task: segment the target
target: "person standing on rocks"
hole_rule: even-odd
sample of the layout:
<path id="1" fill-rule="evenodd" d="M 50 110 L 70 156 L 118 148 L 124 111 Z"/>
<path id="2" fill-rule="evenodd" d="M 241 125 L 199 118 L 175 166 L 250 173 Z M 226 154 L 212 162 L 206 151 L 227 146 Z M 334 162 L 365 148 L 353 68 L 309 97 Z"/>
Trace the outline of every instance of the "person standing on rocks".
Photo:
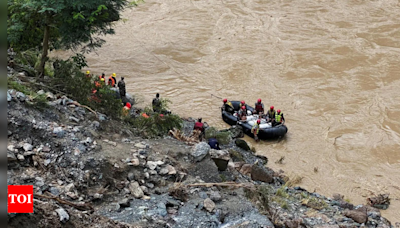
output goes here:
<path id="1" fill-rule="evenodd" d="M 118 83 L 119 92 L 122 100 L 124 100 L 124 98 L 126 95 L 126 88 L 124 80 L 124 77 L 121 77 L 121 79 Z"/>
<path id="2" fill-rule="evenodd" d="M 194 126 L 194 130 L 200 131 L 199 139 L 201 142 L 205 131 L 204 124 L 202 122 L 202 118 L 199 118 L 197 122 L 196 122 Z"/>
<path id="3" fill-rule="evenodd" d="M 161 108 L 162 110 L 162 105 L 159 97 L 160 97 L 159 93 L 157 93 L 155 98 L 153 99 L 152 104 L 153 111 L 156 112 L 160 113 L 162 111 Z"/>
<path id="4" fill-rule="evenodd" d="M 251 130 L 251 134 L 252 132 L 254 136 L 254 138 L 256 141 L 257 142 L 259 141 L 258 136 L 261 120 L 259 119 L 258 118 L 256 122 L 253 126 Z"/>
<path id="5" fill-rule="evenodd" d="M 115 87 L 116 82 L 117 84 L 116 77 L 116 73 L 111 73 L 113 74 L 109 77 L 108 84 L 109 85 L 112 87 Z"/>

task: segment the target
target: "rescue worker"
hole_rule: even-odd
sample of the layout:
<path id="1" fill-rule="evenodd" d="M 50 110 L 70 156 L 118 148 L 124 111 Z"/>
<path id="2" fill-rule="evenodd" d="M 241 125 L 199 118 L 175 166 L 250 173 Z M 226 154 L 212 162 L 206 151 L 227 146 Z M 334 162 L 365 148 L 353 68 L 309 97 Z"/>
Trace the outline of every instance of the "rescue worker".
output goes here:
<path id="1" fill-rule="evenodd" d="M 123 116 L 127 116 L 128 115 L 131 108 L 131 105 L 128 101 L 124 107 L 123 106 L 122 114 Z"/>
<path id="2" fill-rule="evenodd" d="M 256 141 L 257 142 L 259 141 L 258 136 L 261 120 L 259 119 L 257 119 L 257 120 L 253 126 L 252 127 L 251 132 L 254 136 L 254 138 Z"/>
<path id="3" fill-rule="evenodd" d="M 114 73 L 109 77 L 108 84 L 109 85 L 112 87 L 115 87 L 116 81 L 116 73 Z"/>
<path id="4" fill-rule="evenodd" d="M 99 76 L 100 83 L 101 82 L 104 86 L 105 84 L 105 75 L 103 72 L 101 76 Z"/>
<path id="5" fill-rule="evenodd" d="M 86 77 L 91 78 L 91 75 L 89 70 L 87 71 L 86 72 Z"/>
<path id="6" fill-rule="evenodd" d="M 152 103 L 152 107 L 154 112 L 161 112 L 162 106 L 159 96 L 160 96 L 159 93 L 157 93 L 155 98 L 153 99 Z"/>
<path id="7" fill-rule="evenodd" d="M 119 93 L 122 100 L 125 97 L 126 93 L 126 89 L 124 79 L 124 77 L 121 77 L 121 79 L 118 83 Z"/>
<path id="8" fill-rule="evenodd" d="M 232 114 L 234 113 L 234 108 L 231 102 L 229 101 L 225 98 L 224 100 L 223 98 L 223 103 L 224 103 L 222 107 L 221 108 L 222 111 L 225 111 Z"/>
<path id="9" fill-rule="evenodd" d="M 247 111 L 245 106 L 241 106 L 241 108 L 238 113 L 238 117 L 239 121 L 246 121 L 247 119 Z"/>
<path id="10" fill-rule="evenodd" d="M 274 106 L 270 106 L 270 109 L 268 110 L 266 118 L 267 122 L 271 122 L 274 121 L 275 117 L 275 113 Z"/>
<path id="11" fill-rule="evenodd" d="M 217 139 L 213 137 L 211 138 L 209 138 L 208 143 L 210 145 L 211 149 L 221 150 L 219 146 L 219 143 Z"/>
<path id="12" fill-rule="evenodd" d="M 276 126 L 282 124 L 282 126 L 285 122 L 285 120 L 282 112 L 280 112 L 282 111 L 278 109 L 275 115 L 275 120 L 272 126 Z"/>
<path id="13" fill-rule="evenodd" d="M 260 116 L 264 114 L 264 105 L 261 101 L 263 100 L 260 99 L 259 98 L 255 104 L 255 108 L 253 112 L 253 114 L 258 114 Z"/>
<path id="14" fill-rule="evenodd" d="M 199 118 L 197 122 L 196 122 L 194 126 L 194 130 L 200 131 L 202 133 L 199 135 L 199 139 L 201 142 L 205 131 L 204 126 L 204 124 L 202 122 L 202 118 Z"/>

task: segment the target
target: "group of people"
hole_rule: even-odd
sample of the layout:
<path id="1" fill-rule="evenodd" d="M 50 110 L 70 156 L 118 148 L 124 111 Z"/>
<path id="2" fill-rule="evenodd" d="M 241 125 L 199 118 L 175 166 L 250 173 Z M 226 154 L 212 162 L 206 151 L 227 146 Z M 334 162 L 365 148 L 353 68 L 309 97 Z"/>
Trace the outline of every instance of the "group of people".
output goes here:
<path id="1" fill-rule="evenodd" d="M 271 126 L 274 127 L 281 124 L 285 123 L 284 115 L 279 108 L 276 112 L 274 106 L 270 106 L 269 110 L 265 113 L 264 109 L 264 105 L 261 99 L 258 99 L 255 103 L 255 107 L 253 111 L 250 115 L 253 114 L 257 114 L 258 118 L 252 127 L 251 131 L 254 135 L 254 137 L 258 142 L 258 135 L 261 123 L 261 119 L 265 119 L 267 123 L 271 123 Z M 239 105 L 239 109 L 237 113 L 238 122 L 242 122 L 247 121 L 247 116 L 249 115 L 245 101 L 242 100 Z M 226 99 L 223 99 L 223 105 L 221 109 L 232 114 L 236 113 L 234 107 L 231 102 Z"/>
<path id="2" fill-rule="evenodd" d="M 107 82 L 106 79 L 105 73 L 101 73 L 103 74 L 99 76 L 94 78 L 95 87 L 92 91 L 93 95 L 97 94 L 97 90 L 107 85 L 113 88 L 114 88 L 118 87 L 119 93 L 119 97 L 120 97 L 122 101 L 124 106 L 122 111 L 123 115 L 127 115 L 128 114 L 131 107 L 130 103 L 126 97 L 126 87 L 124 79 L 124 77 L 121 77 L 121 79 L 117 84 L 117 80 L 116 77 L 117 77 L 116 73 L 112 73 L 108 78 Z M 86 71 L 86 77 L 91 78 L 93 76 L 90 71 Z M 96 100 L 95 96 L 93 100 Z"/>

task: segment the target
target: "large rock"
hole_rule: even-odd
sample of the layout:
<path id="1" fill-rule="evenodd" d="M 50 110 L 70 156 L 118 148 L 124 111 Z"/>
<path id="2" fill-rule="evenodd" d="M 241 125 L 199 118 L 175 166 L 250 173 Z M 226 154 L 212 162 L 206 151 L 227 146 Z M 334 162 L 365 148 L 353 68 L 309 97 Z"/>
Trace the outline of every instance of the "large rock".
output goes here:
<path id="1" fill-rule="evenodd" d="M 143 191 L 140 187 L 138 182 L 131 182 L 129 185 L 129 189 L 132 195 L 136 198 L 142 198 L 144 196 L 144 192 Z"/>
<path id="2" fill-rule="evenodd" d="M 361 224 L 366 222 L 368 218 L 367 215 L 367 211 L 365 207 L 362 207 L 355 210 L 348 210 L 344 212 L 344 215 L 352 219 L 356 222 Z"/>
<path id="3" fill-rule="evenodd" d="M 258 165 L 256 164 L 252 166 L 251 172 L 251 176 L 252 180 L 256 181 L 260 181 L 268 183 L 272 183 L 273 182 L 273 178 L 271 174 L 270 174 L 261 167 Z"/>
<path id="4" fill-rule="evenodd" d="M 66 209 L 60 208 L 55 210 L 58 214 L 61 222 L 64 223 L 65 223 L 69 220 L 69 216 L 67 212 L 64 210 Z"/>
<path id="5" fill-rule="evenodd" d="M 243 150 L 249 151 L 250 149 L 250 148 L 246 141 L 241 139 L 237 139 L 236 138 L 235 143 L 239 148 L 245 149 Z"/>
<path id="6" fill-rule="evenodd" d="M 235 139 L 236 138 L 240 138 L 244 137 L 244 135 L 242 127 L 238 125 L 233 125 L 235 126 L 232 126 L 229 130 L 231 134 L 231 137 Z"/>
<path id="7" fill-rule="evenodd" d="M 208 144 L 209 143 L 203 142 L 199 142 L 201 143 L 196 144 L 194 148 L 192 150 L 191 154 L 195 162 L 198 162 L 202 160 L 208 153 L 211 148 Z"/>
<path id="8" fill-rule="evenodd" d="M 206 198 L 204 201 L 204 207 L 208 212 L 212 212 L 213 211 L 215 207 L 215 203 L 209 198 Z"/>
<path id="9" fill-rule="evenodd" d="M 219 150 L 211 149 L 210 148 L 209 153 L 212 159 L 213 158 L 217 158 L 225 160 L 230 160 L 230 153 L 226 150 Z"/>

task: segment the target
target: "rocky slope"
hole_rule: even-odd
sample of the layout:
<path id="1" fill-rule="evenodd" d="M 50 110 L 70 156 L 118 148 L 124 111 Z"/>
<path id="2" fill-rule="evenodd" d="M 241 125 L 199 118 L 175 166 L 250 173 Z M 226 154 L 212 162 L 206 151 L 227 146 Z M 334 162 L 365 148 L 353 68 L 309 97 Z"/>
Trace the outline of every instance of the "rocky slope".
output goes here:
<path id="1" fill-rule="evenodd" d="M 203 142 L 191 145 L 168 136 L 161 139 L 145 139 L 135 135 L 135 130 L 120 121 L 110 119 L 104 115 L 92 113 L 76 105 L 66 97 L 58 98 L 48 92 L 48 108 L 38 110 L 23 93 L 13 90 L 8 90 L 8 145 L 7 149 L 8 165 L 8 184 L 28 184 L 34 186 L 35 198 L 35 214 L 8 214 L 8 227 L 27 227 L 33 224 L 37 227 L 234 227 L 391 227 L 391 223 L 381 216 L 378 209 L 364 205 L 353 205 L 347 202 L 338 194 L 331 198 L 308 192 L 300 187 L 292 187 L 282 172 L 275 172 L 267 167 L 268 158 L 257 156 L 248 148 L 245 141 L 234 138 L 238 135 L 231 133 L 221 151 L 210 150 L 208 144 Z M 186 134 L 190 134 L 193 122 L 185 122 Z M 221 169 L 225 160 L 229 160 L 227 170 L 219 171 L 217 163 Z"/>

